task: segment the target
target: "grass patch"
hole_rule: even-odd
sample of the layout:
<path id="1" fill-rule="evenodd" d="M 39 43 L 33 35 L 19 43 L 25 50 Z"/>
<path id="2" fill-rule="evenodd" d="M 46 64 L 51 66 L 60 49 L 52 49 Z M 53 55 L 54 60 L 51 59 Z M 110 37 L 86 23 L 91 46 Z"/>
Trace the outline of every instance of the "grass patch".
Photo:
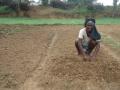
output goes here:
<path id="1" fill-rule="evenodd" d="M 103 39 L 102 37 L 102 39 L 104 44 L 108 46 L 109 48 L 110 46 L 110 49 L 116 53 L 118 56 L 120 52 L 120 41 L 115 39 L 112 37 L 108 35 L 104 34 L 102 34 Z"/>
<path id="2" fill-rule="evenodd" d="M 40 19 L 36 18 L 22 18 L 18 17 L 20 18 L 0 18 L 0 24 L 15 25 L 13 24 L 20 25 L 83 25 L 84 21 L 84 19 L 44 19 L 38 18 Z M 98 18 L 100 19 L 96 19 L 98 25 L 113 24 L 120 24 L 120 18 Z"/>
<path id="3" fill-rule="evenodd" d="M 102 37 L 103 43 L 104 43 L 112 47 L 113 48 L 119 49 L 120 47 L 120 42 L 108 35 L 102 34 L 103 39 Z"/>
<path id="4" fill-rule="evenodd" d="M 30 25 L 51 25 L 64 24 L 62 25 L 67 24 L 82 24 L 84 21 L 80 19 L 42 19 L 28 18 L 0 18 L 0 24 L 17 24 Z"/>

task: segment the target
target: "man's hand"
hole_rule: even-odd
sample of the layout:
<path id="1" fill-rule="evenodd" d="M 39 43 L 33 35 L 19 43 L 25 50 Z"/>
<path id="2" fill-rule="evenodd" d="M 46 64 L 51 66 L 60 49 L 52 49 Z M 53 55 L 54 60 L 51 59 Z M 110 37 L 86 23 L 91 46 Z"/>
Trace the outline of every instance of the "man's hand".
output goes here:
<path id="1" fill-rule="evenodd" d="M 93 60 L 94 59 L 95 60 L 100 48 L 100 43 L 98 43 L 90 55 L 90 59 Z"/>
<path id="2" fill-rule="evenodd" d="M 86 62 L 86 60 L 90 60 L 90 56 L 86 54 L 83 56 L 84 61 L 85 60 Z"/>
<path id="3" fill-rule="evenodd" d="M 97 58 L 95 56 L 91 56 L 90 54 L 90 60 L 95 60 Z"/>

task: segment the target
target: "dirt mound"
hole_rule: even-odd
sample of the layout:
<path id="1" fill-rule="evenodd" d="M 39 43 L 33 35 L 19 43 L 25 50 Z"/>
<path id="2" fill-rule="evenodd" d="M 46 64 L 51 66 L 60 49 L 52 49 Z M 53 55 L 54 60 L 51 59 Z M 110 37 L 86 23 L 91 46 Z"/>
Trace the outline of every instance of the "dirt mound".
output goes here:
<path id="1" fill-rule="evenodd" d="M 30 11 L 29 12 L 29 16 L 35 18 L 79 18 L 80 16 L 81 15 L 77 14 L 70 13 L 64 10 L 50 7 L 37 6 L 39 7 L 31 7 Z"/>
<path id="2" fill-rule="evenodd" d="M 110 54 L 108 52 L 113 51 L 104 49 L 105 47 L 102 46 L 101 50 L 96 60 L 90 61 L 92 62 L 87 61 L 87 62 L 83 61 L 81 57 L 77 56 L 75 47 L 74 46 L 74 40 L 76 39 L 78 32 L 80 28 L 79 26 L 66 26 L 62 25 L 54 26 L 18 26 L 20 25 L 12 26 L 7 26 L 1 25 L 0 29 L 5 30 L 7 29 L 12 30 L 12 33 L 8 33 L 5 37 L 0 38 L 1 42 L 0 43 L 0 56 L 1 60 L 0 65 L 0 84 L 1 90 L 7 89 L 10 90 L 10 89 L 15 90 L 119 90 L 120 88 L 120 65 L 119 60 L 117 60 Z M 109 27 L 103 27 L 106 28 L 104 29 L 109 31 Z M 99 28 L 102 28 L 103 26 L 99 26 Z"/>

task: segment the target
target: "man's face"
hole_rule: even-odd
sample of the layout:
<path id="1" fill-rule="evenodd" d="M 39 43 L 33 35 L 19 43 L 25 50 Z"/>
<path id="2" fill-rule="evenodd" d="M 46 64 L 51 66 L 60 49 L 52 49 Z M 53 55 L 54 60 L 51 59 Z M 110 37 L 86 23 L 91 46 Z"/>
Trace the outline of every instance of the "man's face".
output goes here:
<path id="1" fill-rule="evenodd" d="M 86 31 L 89 32 L 91 32 L 93 27 L 92 25 L 87 25 L 86 27 Z"/>

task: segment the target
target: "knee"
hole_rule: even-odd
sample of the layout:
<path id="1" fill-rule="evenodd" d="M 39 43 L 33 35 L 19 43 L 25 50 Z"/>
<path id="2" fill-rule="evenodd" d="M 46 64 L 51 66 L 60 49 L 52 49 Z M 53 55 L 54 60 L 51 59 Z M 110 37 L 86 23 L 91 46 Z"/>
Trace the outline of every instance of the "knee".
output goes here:
<path id="1" fill-rule="evenodd" d="M 75 45 L 79 44 L 78 43 L 78 39 L 75 40 Z"/>
<path id="2" fill-rule="evenodd" d="M 100 43 L 97 43 L 97 47 L 100 47 Z"/>

